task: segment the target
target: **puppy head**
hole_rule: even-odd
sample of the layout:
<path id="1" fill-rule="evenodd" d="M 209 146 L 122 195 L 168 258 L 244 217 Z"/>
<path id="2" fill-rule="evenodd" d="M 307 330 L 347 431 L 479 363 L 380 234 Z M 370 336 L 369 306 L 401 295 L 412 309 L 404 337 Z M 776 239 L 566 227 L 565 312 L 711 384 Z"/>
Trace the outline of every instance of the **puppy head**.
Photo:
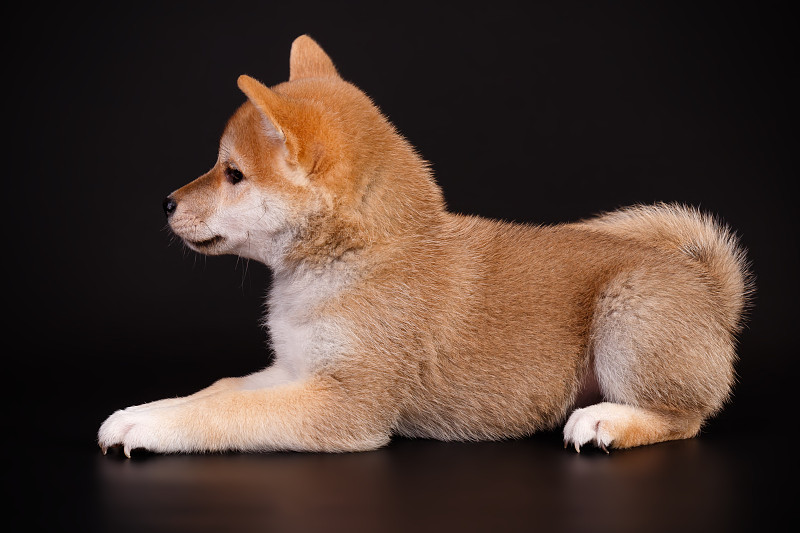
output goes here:
<path id="1" fill-rule="evenodd" d="M 249 76 L 241 76 L 237 83 L 248 99 L 230 119 L 221 138 L 217 162 L 210 171 L 168 196 L 163 205 L 171 228 L 193 250 L 208 254 L 235 254 L 271 264 L 300 238 L 336 221 L 340 225 L 353 216 L 353 208 L 366 185 L 359 176 L 369 175 L 371 147 L 382 137 L 394 135 L 393 129 L 364 94 L 340 78 L 331 60 L 315 42 L 302 35 L 292 44 L 289 81 L 269 88 Z"/>

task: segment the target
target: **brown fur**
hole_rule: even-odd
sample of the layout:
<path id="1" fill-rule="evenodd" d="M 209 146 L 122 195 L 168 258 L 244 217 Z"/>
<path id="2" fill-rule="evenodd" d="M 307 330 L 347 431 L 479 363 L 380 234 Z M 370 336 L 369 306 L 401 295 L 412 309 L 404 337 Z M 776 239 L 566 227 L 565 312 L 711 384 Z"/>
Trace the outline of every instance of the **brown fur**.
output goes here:
<path id="1" fill-rule="evenodd" d="M 220 159 L 210 172 L 170 195 L 177 206 L 169 224 L 193 248 L 209 254 L 235 253 L 262 260 L 274 269 L 275 281 L 268 320 L 274 336 L 282 336 L 284 316 L 309 336 L 276 341 L 277 361 L 302 344 L 309 366 L 286 383 L 255 387 L 255 377 L 228 378 L 190 397 L 146 404 L 115 413 L 100 428 L 101 447 L 120 445 L 162 451 L 297 449 L 337 451 L 370 449 L 387 443 L 392 434 L 450 439 L 494 439 L 523 436 L 561 423 L 591 388 L 606 401 L 576 412 L 565 430 L 565 441 L 627 447 L 695 435 L 703 420 L 721 408 L 734 381 L 735 340 L 750 287 L 743 253 L 728 230 L 695 210 L 675 205 L 639 206 L 576 223 L 553 226 L 520 225 L 448 213 L 427 164 L 360 90 L 340 78 L 328 56 L 304 35 L 291 46 L 290 81 L 270 88 L 245 75 L 238 82 L 249 100 L 232 116 L 221 142 Z M 224 232 L 212 235 L 215 217 L 255 194 L 280 200 L 288 208 L 267 240 L 256 238 L 248 228 L 243 244 Z M 327 277 L 342 285 L 305 306 L 292 306 L 289 296 L 303 280 Z M 235 185 L 226 177 L 230 164 L 242 172 L 245 180 Z M 267 218 L 277 210 L 255 203 Z M 214 237 L 223 239 L 207 245 L 192 244 Z M 337 341 L 327 346 L 325 332 Z"/>

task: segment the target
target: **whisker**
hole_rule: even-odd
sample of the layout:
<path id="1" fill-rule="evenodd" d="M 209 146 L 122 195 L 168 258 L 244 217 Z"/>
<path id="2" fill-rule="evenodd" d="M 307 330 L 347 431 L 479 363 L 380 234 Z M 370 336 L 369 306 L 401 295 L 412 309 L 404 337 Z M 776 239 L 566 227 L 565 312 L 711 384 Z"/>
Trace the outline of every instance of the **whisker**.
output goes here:
<path id="1" fill-rule="evenodd" d="M 248 256 L 243 263 L 245 263 L 244 272 L 242 278 L 242 283 L 241 288 L 244 289 L 244 282 L 247 275 L 249 264 L 250 251 L 251 239 L 250 231 L 248 229 L 247 234 L 247 238 Z"/>

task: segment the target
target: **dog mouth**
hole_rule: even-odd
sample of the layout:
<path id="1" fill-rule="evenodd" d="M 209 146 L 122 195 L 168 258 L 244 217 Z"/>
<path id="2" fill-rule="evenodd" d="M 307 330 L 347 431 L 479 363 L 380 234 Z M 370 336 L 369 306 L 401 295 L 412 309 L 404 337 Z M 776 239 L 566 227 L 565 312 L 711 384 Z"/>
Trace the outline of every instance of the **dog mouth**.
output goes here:
<path id="1" fill-rule="evenodd" d="M 220 243 L 226 239 L 220 235 L 216 235 L 208 239 L 200 241 L 195 241 L 187 240 L 187 243 L 194 247 L 199 249 L 208 248 L 212 247 Z"/>

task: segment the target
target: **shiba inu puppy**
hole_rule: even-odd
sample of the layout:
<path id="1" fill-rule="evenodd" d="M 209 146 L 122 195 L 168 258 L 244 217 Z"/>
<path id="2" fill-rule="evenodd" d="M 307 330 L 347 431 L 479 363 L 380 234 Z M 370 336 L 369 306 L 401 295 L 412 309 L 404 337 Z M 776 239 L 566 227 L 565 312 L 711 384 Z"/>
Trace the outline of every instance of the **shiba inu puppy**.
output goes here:
<path id="1" fill-rule="evenodd" d="M 208 255 L 234 254 L 266 263 L 273 271 L 266 323 L 276 357 L 268 368 L 244 377 L 222 379 L 192 396 L 162 400 L 117 411 L 101 425 L 98 438 L 101 449 L 120 445 L 127 457 L 135 447 L 160 452 L 295 450 L 342 452 L 373 449 L 385 445 L 393 434 L 451 440 L 475 440 L 520 437 L 564 423 L 564 445 L 624 448 L 696 436 L 704 421 L 724 406 L 734 380 L 735 340 L 751 288 L 744 253 L 729 230 L 695 209 L 673 205 L 636 206 L 575 223 L 547 226 L 520 225 L 449 213 L 427 164 L 360 89 L 342 79 L 328 55 L 311 39 L 302 35 L 291 45 L 289 81 L 270 88 L 245 75 L 237 81 L 248 100 L 234 113 L 222 135 L 216 165 L 207 173 L 169 195 L 163 204 L 171 229 L 192 250 Z"/>

